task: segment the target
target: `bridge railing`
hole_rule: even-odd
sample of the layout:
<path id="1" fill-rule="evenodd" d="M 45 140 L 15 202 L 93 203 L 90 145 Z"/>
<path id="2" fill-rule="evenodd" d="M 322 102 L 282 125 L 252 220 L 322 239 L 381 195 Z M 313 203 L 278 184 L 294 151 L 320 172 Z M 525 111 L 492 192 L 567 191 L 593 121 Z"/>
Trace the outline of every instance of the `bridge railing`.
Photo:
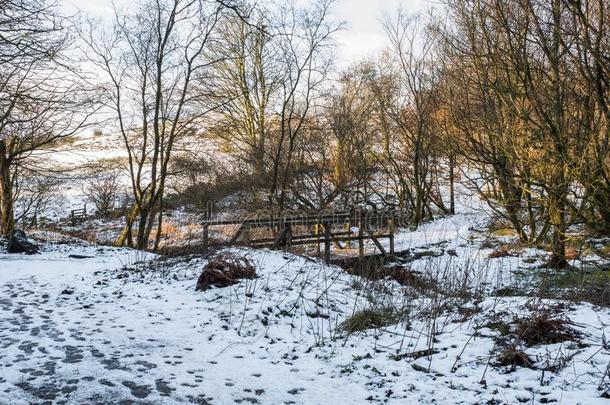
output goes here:
<path id="1" fill-rule="evenodd" d="M 210 236 L 210 228 L 221 226 L 230 226 L 238 228 L 229 239 L 224 241 L 214 240 L 215 245 L 246 245 L 256 247 L 264 247 L 285 249 L 298 245 L 318 244 L 318 251 L 323 244 L 325 260 L 330 260 L 332 243 L 347 242 L 350 247 L 352 242 L 358 242 L 358 251 L 359 257 L 363 258 L 365 254 L 365 241 L 370 240 L 383 255 L 394 254 L 394 236 L 397 224 L 409 219 L 405 212 L 393 210 L 362 210 L 323 212 L 315 214 L 307 213 L 300 214 L 294 213 L 271 215 L 258 215 L 247 218 L 231 219 L 210 219 L 203 222 L 203 248 L 207 250 L 212 243 Z M 389 252 L 384 248 L 379 239 L 389 239 Z M 251 237 L 256 229 L 265 236 L 256 238 Z"/>

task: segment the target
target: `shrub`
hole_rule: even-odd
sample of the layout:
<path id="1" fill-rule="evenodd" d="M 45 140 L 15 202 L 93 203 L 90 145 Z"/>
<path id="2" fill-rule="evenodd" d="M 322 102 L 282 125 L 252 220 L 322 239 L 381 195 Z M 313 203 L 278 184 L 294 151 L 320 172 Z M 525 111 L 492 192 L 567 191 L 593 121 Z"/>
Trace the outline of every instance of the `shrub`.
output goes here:
<path id="1" fill-rule="evenodd" d="M 98 214 L 106 216 L 114 209 L 117 202 L 118 202 L 119 182 L 117 173 L 106 173 L 96 175 L 90 179 L 88 183 L 84 186 L 83 191 L 85 195 L 94 205 Z"/>

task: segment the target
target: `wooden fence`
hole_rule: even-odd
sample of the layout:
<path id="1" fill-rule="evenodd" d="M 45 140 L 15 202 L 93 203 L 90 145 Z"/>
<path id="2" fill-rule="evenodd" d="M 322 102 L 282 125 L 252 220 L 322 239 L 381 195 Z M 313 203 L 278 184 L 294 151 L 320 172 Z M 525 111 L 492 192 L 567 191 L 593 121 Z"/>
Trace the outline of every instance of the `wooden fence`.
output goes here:
<path id="1" fill-rule="evenodd" d="M 382 255 L 394 254 L 394 235 L 397 222 L 405 219 L 405 214 L 395 210 L 356 210 L 351 211 L 330 212 L 315 214 L 289 214 L 273 216 L 260 216 L 243 219 L 215 220 L 207 220 L 203 222 L 203 241 L 204 249 L 208 249 L 211 243 L 210 234 L 210 228 L 221 226 L 232 226 L 237 228 L 234 234 L 226 241 L 214 241 L 218 245 L 230 245 L 239 244 L 257 247 L 264 247 L 288 249 L 293 246 L 317 244 L 319 248 L 323 243 L 325 260 L 330 261 L 331 245 L 335 243 L 346 242 L 351 245 L 352 241 L 357 241 L 359 258 L 363 258 L 365 254 L 364 244 L 366 240 L 371 240 Z M 261 231 L 266 237 L 256 239 L 251 237 L 255 229 Z M 389 253 L 379 240 L 385 238 L 389 239 Z"/>
<path id="2" fill-rule="evenodd" d="M 70 220 L 71 220 L 72 225 L 76 225 L 78 222 L 82 222 L 86 220 L 87 218 L 87 206 L 85 203 L 82 209 L 77 209 L 71 210 Z"/>

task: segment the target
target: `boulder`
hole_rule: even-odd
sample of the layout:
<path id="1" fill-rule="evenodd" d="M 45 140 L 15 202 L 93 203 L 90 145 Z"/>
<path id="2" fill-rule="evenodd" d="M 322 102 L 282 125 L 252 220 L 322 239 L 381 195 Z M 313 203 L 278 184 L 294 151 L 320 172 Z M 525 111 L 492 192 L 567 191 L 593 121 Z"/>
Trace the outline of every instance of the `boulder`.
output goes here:
<path id="1" fill-rule="evenodd" d="M 32 239 L 28 238 L 24 231 L 19 229 L 15 229 L 9 234 L 7 248 L 7 253 L 18 253 L 35 254 L 39 252 L 39 248 L 36 242 Z"/>

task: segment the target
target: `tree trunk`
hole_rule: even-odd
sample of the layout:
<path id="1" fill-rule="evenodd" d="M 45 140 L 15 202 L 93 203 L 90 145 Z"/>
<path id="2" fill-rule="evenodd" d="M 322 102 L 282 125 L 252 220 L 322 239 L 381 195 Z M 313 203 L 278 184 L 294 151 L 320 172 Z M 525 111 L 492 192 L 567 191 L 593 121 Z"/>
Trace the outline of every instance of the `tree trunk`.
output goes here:
<path id="1" fill-rule="evenodd" d="M 568 266 L 566 255 L 566 235 L 568 226 L 567 224 L 565 210 L 566 204 L 564 200 L 565 194 L 560 190 L 556 190 L 557 194 L 553 194 L 549 195 L 550 202 L 549 215 L 550 222 L 553 228 L 552 243 L 552 255 L 550 260 L 548 266 L 552 268 L 559 269 L 564 268 Z"/>
<path id="2" fill-rule="evenodd" d="M 162 234 L 163 212 L 163 198 L 160 199 L 158 214 L 157 224 L 157 228 L 153 250 L 153 252 L 157 252 L 159 248 Z"/>
<path id="3" fill-rule="evenodd" d="M 455 159 L 452 155 L 449 159 L 449 175 L 450 197 L 450 214 L 454 215 L 455 213 L 455 172 L 454 174 L 455 166 Z"/>
<path id="4" fill-rule="evenodd" d="M 149 219 L 151 216 L 151 208 L 147 206 L 142 208 L 140 212 L 139 217 L 137 234 L 135 247 L 139 250 L 146 250 L 148 246 L 148 242 L 150 234 L 151 228 L 149 225 Z"/>
<path id="5" fill-rule="evenodd" d="M 14 228 L 14 211 L 12 183 L 10 169 L 10 162 L 6 155 L 6 145 L 4 141 L 0 141 L 0 234 L 7 236 Z"/>
<path id="6" fill-rule="evenodd" d="M 126 225 L 125 227 L 113 245 L 118 246 L 124 246 L 127 240 L 129 247 L 133 247 L 133 239 L 132 232 L 133 224 L 139 212 L 137 204 L 135 204 L 127 215 L 126 221 Z"/>

